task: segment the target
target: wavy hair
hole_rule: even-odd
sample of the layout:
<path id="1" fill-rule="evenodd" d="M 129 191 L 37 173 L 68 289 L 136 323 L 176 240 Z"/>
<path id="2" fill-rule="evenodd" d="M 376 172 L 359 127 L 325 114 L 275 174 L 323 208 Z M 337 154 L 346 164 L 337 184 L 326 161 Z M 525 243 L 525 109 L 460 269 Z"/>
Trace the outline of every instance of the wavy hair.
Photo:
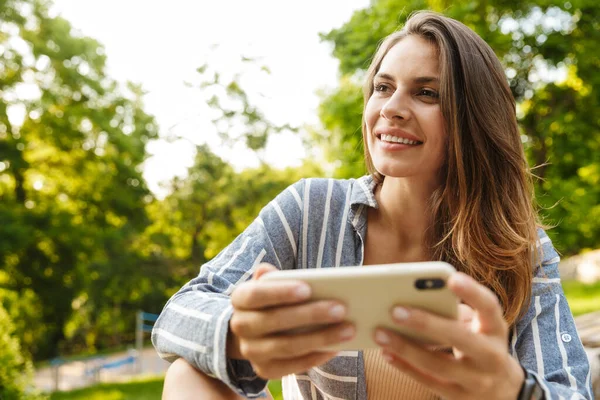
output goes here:
<path id="1" fill-rule="evenodd" d="M 508 85 L 502 65 L 489 45 L 470 29 L 460 22 L 433 12 L 418 12 L 411 15 L 402 29 L 389 35 L 380 45 L 369 67 L 364 88 L 365 107 L 374 90 L 373 81 L 385 56 L 394 45 L 407 36 L 414 35 L 424 38 L 438 49 L 440 72 L 440 106 L 448 139 L 444 166 L 440 170 L 442 185 L 432 193 L 430 201 L 432 224 L 427 232 L 431 259 L 447 261 L 492 290 L 500 300 L 506 321 L 511 325 L 521 316 L 530 302 L 533 271 L 540 258 L 536 245 L 538 240 L 537 229 L 539 222 L 534 203 L 532 175 L 527 163 L 516 118 L 515 101 Z M 382 183 L 385 177 L 375 170 L 368 147 L 364 117 L 362 129 L 367 168 L 378 184 Z"/>

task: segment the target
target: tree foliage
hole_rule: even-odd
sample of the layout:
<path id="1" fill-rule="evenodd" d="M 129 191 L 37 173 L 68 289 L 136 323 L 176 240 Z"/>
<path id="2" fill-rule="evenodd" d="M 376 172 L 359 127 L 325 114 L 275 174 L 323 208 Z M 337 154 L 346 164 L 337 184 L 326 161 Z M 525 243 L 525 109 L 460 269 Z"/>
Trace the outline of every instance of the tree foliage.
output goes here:
<path id="1" fill-rule="evenodd" d="M 142 88 L 133 84 L 121 85 L 107 75 L 105 53 L 100 43 L 75 31 L 66 19 L 49 16 L 49 3 L 43 0 L 9 0 L 0 2 L 0 254 L 0 301 L 15 323 L 14 335 L 23 343 L 22 353 L 38 359 L 134 343 L 136 310 L 158 313 L 174 291 L 196 274 L 203 263 L 212 258 L 254 219 L 262 206 L 299 177 L 321 173 L 317 166 L 308 164 L 302 169 L 275 170 L 263 163 L 259 168 L 240 172 L 215 155 L 207 146 L 197 146 L 194 162 L 186 177 L 173 179 L 169 196 L 157 200 L 149 191 L 142 176 L 142 166 L 147 157 L 146 144 L 157 137 L 158 128 L 152 116 L 144 113 Z M 211 69 L 207 66 L 198 69 L 204 82 L 197 88 L 210 95 L 208 102 L 215 115 L 214 126 L 227 142 L 243 139 L 252 150 L 261 151 L 269 135 L 295 128 L 270 122 L 243 89 L 239 74 L 229 81 L 217 76 L 211 80 L 202 74 Z M 236 127 L 240 135 L 223 127 Z"/>
<path id="2" fill-rule="evenodd" d="M 270 75 L 270 71 L 267 66 L 258 64 L 258 59 L 241 56 L 241 66 L 247 67 L 243 73 L 239 72 L 230 77 L 223 76 L 220 72 L 206 63 L 196 69 L 201 83 L 195 85 L 188 82 L 188 86 L 196 87 L 206 96 L 206 103 L 215 113 L 211 120 L 215 129 L 223 144 L 230 146 L 237 141 L 243 140 L 247 148 L 255 152 L 262 161 L 262 153 L 270 136 L 286 131 L 297 132 L 298 128 L 288 124 L 276 124 L 267 118 L 264 113 L 256 103 L 256 99 L 244 89 L 244 80 L 249 80 L 248 76 L 252 76 L 256 79 L 261 76 Z"/>
<path id="3" fill-rule="evenodd" d="M 30 387 L 33 369 L 31 363 L 22 353 L 18 339 L 14 334 L 15 329 L 12 320 L 4 308 L 0 304 L 0 399 L 12 400 L 31 399 L 43 398 L 32 392 Z"/>
<path id="4" fill-rule="evenodd" d="M 228 164 L 216 155 L 206 146 L 198 146 L 194 163 L 188 170 L 186 178 L 174 179 L 173 190 L 163 201 L 155 203 L 152 207 L 153 224 L 146 229 L 146 244 L 151 243 L 156 254 L 164 259 L 168 259 L 173 268 L 169 274 L 178 277 L 180 285 L 198 274 L 201 265 L 215 256 L 249 225 L 258 215 L 262 207 L 288 186 L 305 176 L 324 175 L 319 165 L 308 162 L 299 168 L 275 169 L 263 163 L 260 167 L 237 172 Z"/>
<path id="5" fill-rule="evenodd" d="M 0 90 L 3 94 L 0 104 L 0 217 L 3 222 L 1 228 L 0 261 L 9 279 L 4 285 L 23 296 L 33 293 L 38 301 L 45 305 L 39 312 L 37 324 L 45 326 L 46 340 L 23 342 L 26 348 L 36 354 L 50 356 L 55 354 L 57 344 L 67 338 L 69 323 L 83 317 L 76 313 L 84 302 L 95 300 L 93 287 L 119 285 L 114 280 L 115 272 L 133 268 L 138 257 L 127 244 L 149 223 L 144 206 L 151 196 L 141 175 L 141 165 L 146 157 L 145 144 L 158 134 L 153 118 L 143 111 L 140 88 L 133 85 L 123 89 L 106 75 L 104 51 L 98 42 L 76 33 L 65 19 L 49 17 L 47 3 L 42 1 L 12 0 L 0 5 Z M 110 308 L 118 308 L 119 297 L 113 295 Z M 88 322 L 95 322 L 98 314 L 86 315 Z"/>

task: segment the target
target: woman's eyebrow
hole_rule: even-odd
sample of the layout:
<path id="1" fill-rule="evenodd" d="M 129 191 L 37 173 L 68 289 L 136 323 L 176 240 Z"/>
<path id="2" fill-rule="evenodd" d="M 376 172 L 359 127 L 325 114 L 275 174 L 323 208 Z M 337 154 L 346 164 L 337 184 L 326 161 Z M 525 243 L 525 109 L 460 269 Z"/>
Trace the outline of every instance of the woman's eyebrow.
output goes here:
<path id="1" fill-rule="evenodd" d="M 430 76 L 424 76 L 420 77 L 413 78 L 413 82 L 418 84 L 435 83 L 439 83 L 439 79 L 438 77 Z M 375 78 L 394 81 L 395 80 L 393 76 L 387 73 L 382 72 L 375 74 Z"/>
<path id="2" fill-rule="evenodd" d="M 375 75 L 375 78 L 378 78 L 386 80 L 392 80 L 393 82 L 394 78 L 391 75 L 386 73 L 380 72 Z"/>
<path id="3" fill-rule="evenodd" d="M 432 83 L 439 83 L 439 78 L 435 77 L 428 76 L 424 76 L 422 77 L 418 77 L 414 79 L 414 82 L 419 84 Z"/>

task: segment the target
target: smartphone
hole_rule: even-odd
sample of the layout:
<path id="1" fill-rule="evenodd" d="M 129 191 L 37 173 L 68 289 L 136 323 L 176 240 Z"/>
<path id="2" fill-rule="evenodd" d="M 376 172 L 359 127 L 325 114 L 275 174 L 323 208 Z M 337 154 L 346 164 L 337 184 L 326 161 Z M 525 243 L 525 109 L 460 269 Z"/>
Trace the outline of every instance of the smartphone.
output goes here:
<path id="1" fill-rule="evenodd" d="M 396 325 L 391 318 L 391 311 L 394 305 L 403 305 L 423 309 L 447 318 L 457 319 L 459 299 L 447 288 L 447 280 L 457 270 L 446 262 L 417 262 L 366 266 L 314 269 L 279 270 L 267 273 L 260 278 L 272 281 L 293 280 L 304 281 L 312 287 L 311 300 L 338 300 L 348 307 L 347 321 L 355 323 L 356 334 L 353 340 L 328 347 L 323 350 L 359 350 L 379 347 L 373 340 L 375 327 L 388 327 L 414 340 L 428 344 L 435 344 L 410 329 Z M 321 328 L 317 326 L 311 329 Z"/>

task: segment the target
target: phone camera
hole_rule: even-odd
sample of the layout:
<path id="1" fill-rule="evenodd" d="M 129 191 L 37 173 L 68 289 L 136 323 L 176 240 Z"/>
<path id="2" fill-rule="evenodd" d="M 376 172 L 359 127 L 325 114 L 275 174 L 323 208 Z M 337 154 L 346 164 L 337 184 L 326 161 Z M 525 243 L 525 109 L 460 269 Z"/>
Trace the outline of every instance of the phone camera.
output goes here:
<path id="1" fill-rule="evenodd" d="M 426 290 L 439 289 L 444 287 L 446 282 L 442 279 L 438 278 L 427 278 L 425 279 L 417 279 L 415 282 L 415 287 L 420 290 Z"/>

